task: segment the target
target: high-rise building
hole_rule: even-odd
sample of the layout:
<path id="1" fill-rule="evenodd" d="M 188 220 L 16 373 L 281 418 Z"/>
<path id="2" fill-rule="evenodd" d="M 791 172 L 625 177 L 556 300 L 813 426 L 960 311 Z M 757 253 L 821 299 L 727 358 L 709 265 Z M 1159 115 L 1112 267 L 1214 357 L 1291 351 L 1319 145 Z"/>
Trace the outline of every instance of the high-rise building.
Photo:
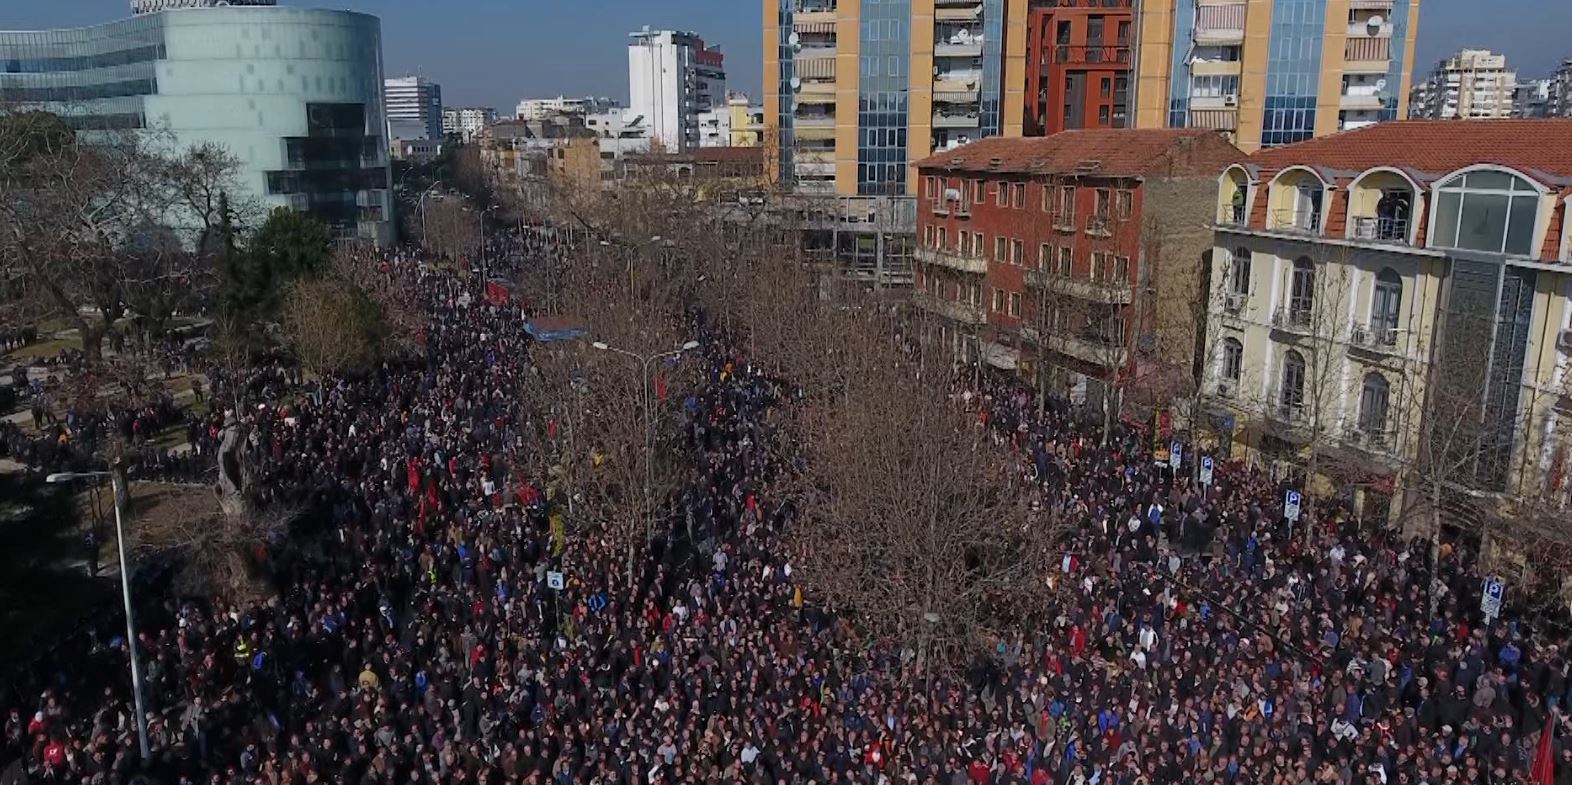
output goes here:
<path id="1" fill-rule="evenodd" d="M 1067 129 L 1129 127 L 1133 118 L 1131 82 L 1133 62 L 1133 25 L 1132 0 L 1032 0 L 1027 27 L 1025 135 L 1034 136 L 1049 135 Z"/>
<path id="2" fill-rule="evenodd" d="M 699 113 L 726 106 L 724 55 L 716 48 L 708 47 L 695 32 L 646 29 L 631 34 L 628 52 L 630 97 L 629 110 L 647 118 L 655 140 L 670 152 L 682 152 L 700 147 Z"/>
<path id="3" fill-rule="evenodd" d="M 1243 150 L 1277 146 L 1406 116 L 1420 0 L 1142 0 L 1139 14 L 1135 127 L 1199 127 L 1228 131 Z"/>
<path id="4" fill-rule="evenodd" d="M 564 114 L 588 115 L 602 113 L 618 108 L 618 102 L 611 98 L 599 97 L 572 97 L 559 96 L 548 98 L 530 98 L 521 100 L 516 108 L 515 117 L 521 120 L 541 120 L 553 115 Z"/>
<path id="5" fill-rule="evenodd" d="M 58 113 L 69 126 L 83 131 L 158 128 L 181 147 L 211 142 L 224 147 L 237 159 L 237 182 L 267 207 L 282 206 L 315 214 L 339 237 L 392 242 L 393 228 L 382 85 L 380 22 L 376 17 L 356 13 L 231 2 L 226 8 L 212 2 L 136 6 L 143 13 L 112 23 L 66 30 L 0 32 L 0 95 L 20 106 Z"/>
<path id="6" fill-rule="evenodd" d="M 1563 63 L 1560 67 L 1548 80 L 1546 102 L 1544 112 L 1545 116 L 1561 118 L 1572 118 L 1572 58 Z"/>
<path id="7" fill-rule="evenodd" d="M 497 119 L 496 111 L 488 107 L 444 109 L 442 113 L 442 131 L 444 136 L 458 136 L 466 143 L 475 139 L 483 128 Z"/>
<path id="8" fill-rule="evenodd" d="M 422 77 L 413 75 L 386 79 L 384 83 L 390 138 L 438 140 L 442 137 L 442 118 L 443 110 L 440 85 Z"/>
<path id="9" fill-rule="evenodd" d="M 1410 99 L 1410 117 L 1416 119 L 1478 119 L 1511 117 L 1514 113 L 1516 73 L 1508 68 L 1505 56 L 1485 50 L 1465 49 L 1439 63 L 1425 80 L 1414 85 Z"/>
<path id="10" fill-rule="evenodd" d="M 1513 105 L 1512 116 L 1520 118 L 1548 117 L 1551 97 L 1551 80 L 1546 78 L 1520 81 L 1513 86 Z"/>
<path id="11" fill-rule="evenodd" d="M 803 192 L 900 198 L 914 192 L 916 174 L 909 164 L 932 153 L 989 136 L 1021 136 L 1025 99 L 1027 0 L 764 0 L 766 145 L 777 146 L 771 162 L 779 177 Z"/>

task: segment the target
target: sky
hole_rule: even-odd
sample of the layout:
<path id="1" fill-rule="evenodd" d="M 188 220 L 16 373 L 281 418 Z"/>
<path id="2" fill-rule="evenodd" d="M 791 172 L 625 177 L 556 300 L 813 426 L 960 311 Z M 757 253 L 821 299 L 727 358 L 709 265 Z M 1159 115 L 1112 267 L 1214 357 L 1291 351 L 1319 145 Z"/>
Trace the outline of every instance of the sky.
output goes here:
<path id="1" fill-rule="evenodd" d="M 559 95 L 601 95 L 627 100 L 626 34 L 645 26 L 693 30 L 725 51 L 729 87 L 761 99 L 762 0 L 281 0 L 281 4 L 342 8 L 377 14 L 383 21 L 385 67 L 390 76 L 417 72 L 441 84 L 446 106 L 491 106 L 508 115 L 520 98 Z M 1423 76 L 1439 60 L 1465 46 L 1503 52 L 1522 78 L 1547 76 L 1564 59 L 1572 57 L 1572 0 L 1422 0 L 1415 73 Z M 128 16 L 129 0 L 0 0 L 0 29 L 28 29 L 87 25 Z"/>

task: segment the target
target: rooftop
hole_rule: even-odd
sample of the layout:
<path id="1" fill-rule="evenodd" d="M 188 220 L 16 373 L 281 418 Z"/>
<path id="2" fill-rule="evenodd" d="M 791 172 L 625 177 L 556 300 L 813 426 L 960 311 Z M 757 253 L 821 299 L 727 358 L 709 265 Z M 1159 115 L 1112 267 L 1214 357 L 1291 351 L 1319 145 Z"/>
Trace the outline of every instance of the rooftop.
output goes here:
<path id="1" fill-rule="evenodd" d="M 1047 173 L 1073 173 L 1103 177 L 1173 176 L 1215 174 L 1228 164 L 1245 160 L 1246 156 L 1218 132 L 1204 129 L 1090 129 L 1065 131 L 1045 137 L 1031 138 L 991 137 L 928 157 L 914 164 L 919 167 L 959 171 Z"/>
<path id="2" fill-rule="evenodd" d="M 1255 153 L 1248 161 L 1263 170 L 1275 170 L 1294 165 L 1311 165 L 1345 173 L 1358 173 L 1380 165 L 1406 170 L 1423 183 L 1465 167 L 1486 164 L 1509 167 L 1556 189 L 1572 183 L 1572 119 L 1482 119 L 1478 120 L 1410 120 L 1386 122 Z"/>

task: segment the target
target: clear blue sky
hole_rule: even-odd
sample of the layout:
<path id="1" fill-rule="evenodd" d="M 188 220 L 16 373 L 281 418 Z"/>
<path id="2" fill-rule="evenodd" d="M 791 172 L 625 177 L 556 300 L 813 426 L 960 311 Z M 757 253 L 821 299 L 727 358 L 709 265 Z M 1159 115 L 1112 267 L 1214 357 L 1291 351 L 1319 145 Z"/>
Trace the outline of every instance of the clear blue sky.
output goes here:
<path id="1" fill-rule="evenodd" d="M 420 72 L 442 84 L 447 105 L 490 105 L 506 113 L 525 96 L 596 94 L 626 100 L 626 34 L 645 25 L 693 30 L 725 50 L 730 86 L 761 99 L 762 0 L 281 0 L 283 4 L 347 8 L 375 14 L 383 19 L 385 60 L 389 74 Z M 1572 0 L 1422 0 L 1416 73 L 1426 73 L 1436 61 L 1463 46 L 1501 51 L 1524 78 L 1547 75 L 1562 60 L 1572 56 Z M 0 29 L 79 26 L 127 16 L 128 0 L 0 0 Z"/>

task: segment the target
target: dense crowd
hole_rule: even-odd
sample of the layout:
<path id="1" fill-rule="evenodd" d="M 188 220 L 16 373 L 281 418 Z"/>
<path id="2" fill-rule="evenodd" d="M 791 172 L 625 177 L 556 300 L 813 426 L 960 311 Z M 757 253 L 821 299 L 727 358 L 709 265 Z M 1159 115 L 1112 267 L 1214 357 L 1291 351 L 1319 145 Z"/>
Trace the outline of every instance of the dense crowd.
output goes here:
<path id="1" fill-rule="evenodd" d="M 523 473 L 532 450 L 516 390 L 533 382 L 520 309 L 460 296 L 450 277 L 396 255 L 387 268 L 421 296 L 428 316 L 419 360 L 386 365 L 367 377 L 306 383 L 279 363 L 215 382 L 208 413 L 189 433 L 211 451 L 237 385 L 261 403 L 230 412 L 242 421 L 254 503 L 308 502 L 299 552 L 275 560 L 277 595 L 253 604 L 150 602 L 139 619 L 155 772 L 173 782 L 248 783 L 813 783 L 1068 784 L 1499 783 L 1526 781 L 1540 734 L 1561 721 L 1569 693 L 1566 643 L 1510 621 L 1481 625 L 1471 556 L 1462 548 L 1431 552 L 1328 505 L 1292 537 L 1280 514 L 1280 487 L 1244 468 L 1221 469 L 1204 497 L 1185 475 L 1157 466 L 1133 430 L 1103 443 L 1100 422 L 1067 405 L 1039 407 L 1027 391 L 1002 385 L 957 396 L 1040 483 L 1043 506 L 1075 522 L 1042 623 L 1025 627 L 960 673 L 927 672 L 899 646 L 862 648 L 797 585 L 780 541 L 793 507 L 781 490 L 789 440 L 767 417 L 787 382 L 758 375 L 737 348 L 694 316 L 704 347 L 672 371 L 694 374 L 693 396 L 671 404 L 680 427 L 673 446 L 688 468 L 667 535 L 650 542 L 650 558 L 630 574 L 616 545 L 599 535 L 554 537 L 541 479 Z M 104 636 L 13 694 L 4 736 L 12 773 L 51 782 L 125 782 L 136 766 L 125 641 Z M 1572 746 L 1559 751 L 1558 782 L 1572 782 Z M 1447 589 L 1431 613 L 1432 577 Z"/>

